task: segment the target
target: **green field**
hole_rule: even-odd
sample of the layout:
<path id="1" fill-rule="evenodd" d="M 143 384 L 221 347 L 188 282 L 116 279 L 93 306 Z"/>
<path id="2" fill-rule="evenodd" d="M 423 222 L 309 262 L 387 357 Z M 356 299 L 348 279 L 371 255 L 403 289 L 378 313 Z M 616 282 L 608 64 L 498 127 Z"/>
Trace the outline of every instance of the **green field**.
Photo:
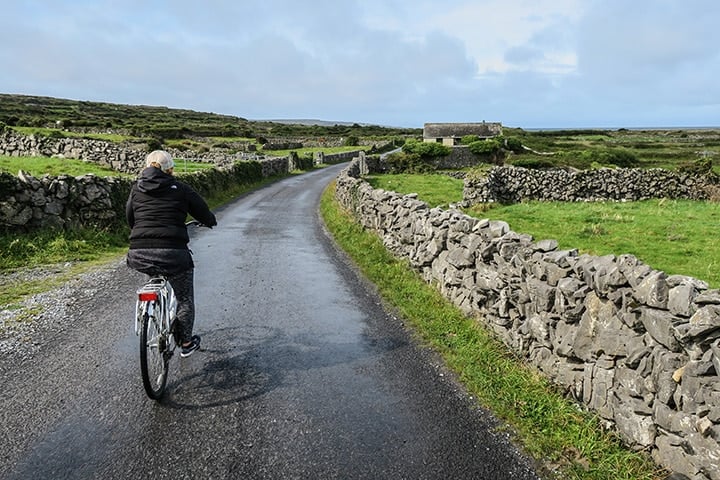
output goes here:
<path id="1" fill-rule="evenodd" d="M 715 171 L 720 174 L 720 130 L 712 129 L 682 130 L 633 130 L 621 129 L 615 130 L 569 131 L 525 131 L 521 129 L 505 128 L 504 136 L 518 138 L 522 144 L 537 153 L 528 152 L 511 155 L 506 159 L 507 163 L 521 165 L 544 164 L 555 166 L 573 166 L 579 168 L 591 168 L 602 164 L 608 154 L 621 154 L 627 164 L 615 166 L 627 167 L 676 169 L 680 166 L 703 160 L 713 162 Z"/>
<path id="2" fill-rule="evenodd" d="M 673 274 L 689 275 L 705 281 L 715 288 L 720 288 L 720 203 L 705 201 L 661 200 L 634 202 L 565 203 L 561 202 L 524 202 L 512 205 L 478 205 L 465 212 L 476 217 L 507 221 L 514 232 L 531 234 L 536 240 L 557 239 L 561 249 L 577 249 L 582 253 L 598 255 L 615 254 L 633 254 L 652 267 Z M 462 198 L 462 182 L 443 175 L 377 175 L 367 178 L 372 186 L 405 194 L 416 193 L 431 206 L 443 206 Z"/>
<path id="3" fill-rule="evenodd" d="M 0 171 L 17 175 L 18 171 L 22 170 L 34 176 L 39 177 L 46 174 L 53 176 L 65 175 L 76 176 L 81 176 L 87 174 L 93 174 L 99 176 L 118 176 L 125 175 L 108 168 L 102 167 L 91 162 L 85 162 L 80 160 L 43 157 L 13 157 L 0 155 Z"/>
<path id="4" fill-rule="evenodd" d="M 88 174 L 93 174 L 99 176 L 115 176 L 134 177 L 135 175 L 122 173 L 93 163 L 80 160 L 43 157 L 13 157 L 0 155 L 0 171 L 15 175 L 22 170 L 34 176 L 39 177 L 44 175 L 57 176 L 61 175 L 80 176 Z M 214 167 L 212 163 L 189 162 L 177 159 L 175 173 L 188 173 Z"/>

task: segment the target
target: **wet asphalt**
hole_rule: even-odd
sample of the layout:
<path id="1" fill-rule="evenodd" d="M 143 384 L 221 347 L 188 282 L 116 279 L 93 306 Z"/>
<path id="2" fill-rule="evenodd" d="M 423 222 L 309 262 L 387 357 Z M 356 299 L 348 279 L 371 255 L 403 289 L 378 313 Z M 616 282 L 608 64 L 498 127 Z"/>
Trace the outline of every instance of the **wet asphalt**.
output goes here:
<path id="1" fill-rule="evenodd" d="M 399 318 L 385 310 L 370 284 L 365 283 L 324 233 L 316 211 L 321 192 L 343 166 L 336 166 L 289 178 L 253 192 L 216 211 L 220 225 L 213 229 L 194 229 L 191 244 L 194 255 L 197 316 L 195 332 L 202 336 L 202 350 L 186 359 L 173 358 L 167 394 L 159 403 L 146 397 L 140 381 L 137 339 L 133 330 L 134 291 L 143 277 L 119 266 L 111 281 L 88 292 L 84 300 L 69 306 L 72 318 L 48 338 L 40 353 L 28 360 L 0 359 L 3 387 L 0 399 L 0 479 L 95 479 L 100 478 L 217 479 L 536 479 L 532 464 L 510 442 L 501 425 L 466 394 L 434 354 L 416 343 Z"/>

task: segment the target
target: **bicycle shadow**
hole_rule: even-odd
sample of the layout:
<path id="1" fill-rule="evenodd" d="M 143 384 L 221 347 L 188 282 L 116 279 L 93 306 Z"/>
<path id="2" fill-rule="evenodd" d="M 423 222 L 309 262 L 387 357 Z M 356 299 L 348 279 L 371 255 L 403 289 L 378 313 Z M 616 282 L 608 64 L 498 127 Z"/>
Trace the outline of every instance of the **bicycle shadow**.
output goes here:
<path id="1" fill-rule="evenodd" d="M 189 359 L 174 359 L 171 363 L 170 379 L 165 395 L 159 404 L 173 409 L 198 410 L 238 403 L 264 395 L 285 384 L 288 374 L 297 371 L 317 369 L 361 361 L 407 345 L 407 340 L 389 338 L 373 339 L 366 336 L 359 342 L 337 342 L 307 334 L 288 336 L 280 329 L 274 329 L 266 326 L 248 325 L 241 327 L 223 328 L 206 333 L 203 337 L 203 344 L 212 346 L 195 353 L 190 359 L 201 360 L 203 365 L 198 369 L 185 364 Z"/>

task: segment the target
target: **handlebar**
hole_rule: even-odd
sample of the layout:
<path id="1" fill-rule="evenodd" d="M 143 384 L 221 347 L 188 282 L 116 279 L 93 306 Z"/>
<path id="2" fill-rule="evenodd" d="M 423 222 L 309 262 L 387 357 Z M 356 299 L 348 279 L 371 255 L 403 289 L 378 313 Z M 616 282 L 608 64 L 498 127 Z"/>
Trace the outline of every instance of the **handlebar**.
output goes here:
<path id="1" fill-rule="evenodd" d="M 188 226 L 192 226 L 208 228 L 212 228 L 202 223 L 197 220 L 194 219 L 185 223 L 186 227 Z"/>

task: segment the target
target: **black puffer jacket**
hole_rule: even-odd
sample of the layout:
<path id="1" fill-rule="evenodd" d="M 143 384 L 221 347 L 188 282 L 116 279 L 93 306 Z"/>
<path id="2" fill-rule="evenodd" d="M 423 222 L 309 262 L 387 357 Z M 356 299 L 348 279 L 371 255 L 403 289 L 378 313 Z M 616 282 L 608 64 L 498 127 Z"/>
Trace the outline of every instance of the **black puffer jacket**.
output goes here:
<path id="1" fill-rule="evenodd" d="M 126 214 L 128 223 L 131 228 L 129 249 L 155 248 L 186 249 L 189 239 L 185 222 L 188 214 L 203 224 L 210 227 L 215 226 L 217 221 L 204 199 L 189 186 L 179 181 L 174 177 L 155 167 L 148 167 L 142 171 L 137 181 L 133 186 L 126 205 Z"/>

